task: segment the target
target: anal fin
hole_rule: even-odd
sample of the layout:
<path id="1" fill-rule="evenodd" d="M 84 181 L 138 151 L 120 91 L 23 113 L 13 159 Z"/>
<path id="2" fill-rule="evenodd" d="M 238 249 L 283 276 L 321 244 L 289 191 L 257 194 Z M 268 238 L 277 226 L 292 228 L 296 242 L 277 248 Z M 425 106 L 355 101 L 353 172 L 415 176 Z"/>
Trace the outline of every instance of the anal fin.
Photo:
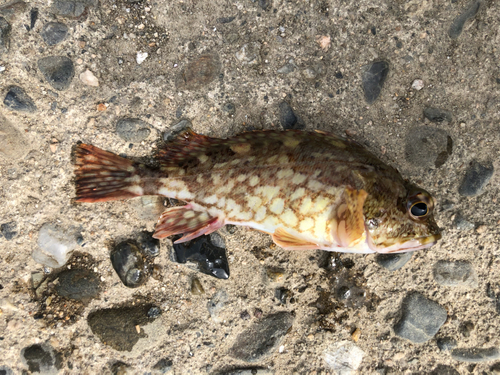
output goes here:
<path id="1" fill-rule="evenodd" d="M 184 236 L 174 242 L 177 243 L 182 243 L 193 239 L 205 234 L 209 234 L 217 230 L 225 225 L 224 220 L 222 220 L 218 217 L 213 217 L 205 211 L 195 211 L 189 203 L 188 205 L 177 207 L 173 207 L 166 210 L 160 217 L 154 233 L 153 237 L 159 239 L 178 234 L 184 234 Z"/>
<path id="2" fill-rule="evenodd" d="M 320 246 L 314 243 L 308 242 L 295 236 L 294 236 L 282 228 L 277 228 L 272 236 L 273 240 L 276 244 L 284 249 L 289 250 L 309 250 L 318 249 Z"/>

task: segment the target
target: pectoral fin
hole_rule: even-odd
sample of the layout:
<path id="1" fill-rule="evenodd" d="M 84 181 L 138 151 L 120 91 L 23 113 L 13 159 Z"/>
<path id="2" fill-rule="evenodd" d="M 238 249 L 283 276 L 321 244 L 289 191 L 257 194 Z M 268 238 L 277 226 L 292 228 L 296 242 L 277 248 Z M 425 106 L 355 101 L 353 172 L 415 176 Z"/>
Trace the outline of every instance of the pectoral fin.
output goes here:
<path id="1" fill-rule="evenodd" d="M 319 245 L 304 240 L 294 236 L 286 231 L 285 229 L 281 228 L 277 228 L 272 236 L 273 240 L 276 244 L 284 249 L 289 250 L 307 250 L 318 249 Z"/>
<path id="2" fill-rule="evenodd" d="M 359 243 L 365 239 L 365 231 L 363 210 L 363 206 L 367 196 L 367 192 L 363 190 L 346 189 L 344 196 L 344 203 L 340 205 L 337 211 L 337 216 L 334 222 L 336 225 L 336 232 L 334 229 L 334 237 L 339 246 L 347 248 L 356 246 Z"/>

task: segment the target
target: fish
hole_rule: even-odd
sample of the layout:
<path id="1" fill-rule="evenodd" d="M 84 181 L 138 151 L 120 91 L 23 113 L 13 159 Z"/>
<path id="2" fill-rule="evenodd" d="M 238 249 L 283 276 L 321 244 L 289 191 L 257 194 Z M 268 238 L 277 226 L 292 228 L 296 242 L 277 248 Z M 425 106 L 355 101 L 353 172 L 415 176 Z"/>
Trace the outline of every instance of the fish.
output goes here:
<path id="1" fill-rule="evenodd" d="M 319 250 L 356 253 L 395 253 L 413 251 L 431 247 L 442 237 L 433 215 L 435 201 L 428 192 L 404 179 L 397 170 L 383 162 L 357 142 L 322 131 L 282 130 L 263 130 L 247 132 L 225 139 L 214 138 L 199 134 L 188 129 L 172 141 L 161 146 L 156 156 L 159 166 L 151 167 L 88 144 L 80 143 L 74 149 L 74 158 L 76 193 L 75 202 L 93 203 L 120 200 L 148 195 L 157 195 L 184 201 L 186 205 L 167 208 L 159 217 L 153 237 L 159 239 L 178 234 L 184 235 L 175 243 L 182 243 L 213 232 L 229 224 L 249 227 L 271 235 L 274 242 L 284 250 Z"/>

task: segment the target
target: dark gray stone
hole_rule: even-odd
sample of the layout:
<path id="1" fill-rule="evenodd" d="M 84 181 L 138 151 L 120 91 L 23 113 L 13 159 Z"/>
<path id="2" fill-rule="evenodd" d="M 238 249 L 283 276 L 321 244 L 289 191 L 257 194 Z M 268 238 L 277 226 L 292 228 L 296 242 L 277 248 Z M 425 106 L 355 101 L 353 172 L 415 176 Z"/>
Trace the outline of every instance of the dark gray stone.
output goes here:
<path id="1" fill-rule="evenodd" d="M 376 262 L 381 266 L 391 271 L 395 271 L 401 268 L 412 258 L 413 252 L 405 252 L 407 253 L 391 254 L 377 254 L 376 258 Z"/>
<path id="2" fill-rule="evenodd" d="M 124 140 L 128 142 L 139 142 L 147 138 L 151 132 L 149 128 L 149 124 L 139 119 L 135 118 L 123 118 L 117 121 L 116 130 L 117 134 Z"/>
<path id="3" fill-rule="evenodd" d="M 496 360 L 500 358 L 500 352 L 498 348 L 494 347 L 488 348 L 458 348 L 451 351 L 451 357 L 455 360 L 464 362 L 477 363 L 486 362 Z"/>
<path id="4" fill-rule="evenodd" d="M 56 45 L 64 40 L 68 34 L 68 28 L 65 24 L 57 22 L 49 22 L 44 25 L 42 30 L 41 35 L 43 39 L 47 45 L 52 46 Z"/>
<path id="5" fill-rule="evenodd" d="M 429 107 L 424 110 L 424 116 L 429 120 L 433 122 L 437 122 L 437 123 L 445 121 L 450 121 L 452 120 L 452 116 L 450 112 L 436 108 L 432 107 Z"/>
<path id="6" fill-rule="evenodd" d="M 176 139 L 178 135 L 191 128 L 192 126 L 191 122 L 189 120 L 183 119 L 185 120 L 182 120 L 178 123 L 168 128 L 163 134 L 163 140 L 166 142 L 170 142 Z"/>
<path id="7" fill-rule="evenodd" d="M 304 129 L 305 125 L 301 119 L 296 115 L 292 108 L 288 103 L 283 101 L 279 105 L 279 119 L 281 124 L 284 129 Z"/>
<path id="8" fill-rule="evenodd" d="M 442 351 L 449 351 L 453 349 L 457 346 L 457 342 L 455 339 L 448 337 L 445 337 L 437 339 L 437 343 L 436 341 L 438 348 Z"/>
<path id="9" fill-rule="evenodd" d="M 49 57 L 42 58 L 38 60 L 38 66 L 45 78 L 53 88 L 60 91 L 64 90 L 68 88 L 74 76 L 74 66 L 72 61 L 68 57 L 62 56 L 47 56 Z"/>
<path id="10" fill-rule="evenodd" d="M 475 196 L 481 194 L 486 186 L 493 175 L 494 169 L 492 165 L 484 166 L 474 160 L 470 164 L 467 170 L 460 186 L 458 189 L 459 194 L 463 196 Z"/>
<path id="11" fill-rule="evenodd" d="M 431 339 L 438 332 L 439 328 L 443 325 L 447 318 L 447 313 L 445 309 L 437 303 L 428 299 L 422 295 L 416 292 L 410 294 L 404 298 L 402 305 L 402 313 L 401 318 L 394 327 L 395 334 L 414 343 L 422 343 Z"/>
<path id="12" fill-rule="evenodd" d="M 474 229 L 475 225 L 475 224 L 465 219 L 461 213 L 457 213 L 454 219 L 453 223 L 455 227 L 459 230 L 470 230 Z"/>
<path id="13" fill-rule="evenodd" d="M 234 115 L 236 109 L 234 104 L 229 102 L 223 105 L 222 110 L 228 114 L 229 115 Z"/>
<path id="14" fill-rule="evenodd" d="M 4 53 L 8 52 L 10 47 L 10 40 L 11 26 L 10 24 L 5 18 L 0 16 L 0 56 Z"/>
<path id="15" fill-rule="evenodd" d="M 428 375 L 460 375 L 460 373 L 452 367 L 445 365 L 440 364 Z"/>
<path id="16" fill-rule="evenodd" d="M 292 325 L 294 318 L 289 312 L 280 312 L 275 314 L 268 316 L 262 320 L 255 323 L 246 329 L 238 335 L 233 345 L 229 351 L 230 356 L 237 359 L 249 362 L 257 361 L 271 352 L 277 347 Z"/>
<path id="17" fill-rule="evenodd" d="M 39 12 L 38 8 L 35 7 L 30 10 L 30 29 L 28 30 L 33 30 L 35 26 L 36 22 L 38 18 Z"/>
<path id="18" fill-rule="evenodd" d="M 36 111 L 37 107 L 33 101 L 21 87 L 17 86 L 10 86 L 4 100 L 4 105 L 12 110 L 23 112 L 32 113 Z"/>
<path id="19" fill-rule="evenodd" d="M 362 84 L 364 92 L 366 102 L 369 104 L 373 103 L 379 96 L 386 79 L 389 72 L 389 64 L 385 61 L 376 61 L 364 67 L 364 71 L 362 75 Z"/>
<path id="20" fill-rule="evenodd" d="M 478 287 L 478 282 L 476 273 L 471 264 L 466 261 L 449 261 L 441 260 L 436 263 L 433 268 L 433 275 L 435 280 L 439 285 L 446 286 L 464 286 L 474 288 Z"/>
<path id="21" fill-rule="evenodd" d="M 57 15 L 68 18 L 77 19 L 85 19 L 88 13 L 88 7 L 91 6 L 97 5 L 97 0 L 55 0 L 52 6 L 52 12 Z"/>
<path id="22" fill-rule="evenodd" d="M 59 283 L 56 285 L 55 289 L 58 295 L 66 298 L 80 301 L 86 303 L 95 298 L 98 297 L 100 289 L 100 282 L 99 275 L 89 270 L 83 269 L 69 269 L 61 272 L 58 276 Z"/>
<path id="23" fill-rule="evenodd" d="M 223 24 L 229 23 L 233 21 L 236 17 L 234 16 L 230 16 L 232 17 L 221 17 L 217 19 L 217 22 Z"/>
<path id="24" fill-rule="evenodd" d="M 451 39 L 455 39 L 459 37 L 463 30 L 464 24 L 465 26 L 466 21 L 475 16 L 479 10 L 481 4 L 481 0 L 477 0 L 470 3 L 464 11 L 457 17 L 454 20 L 450 26 L 448 33 Z"/>
<path id="25" fill-rule="evenodd" d="M 17 224 L 14 222 L 8 222 L 10 223 L 5 223 L 1 225 L 0 226 L 0 232 L 4 237 L 7 240 L 12 240 L 17 234 Z"/>
<path id="26" fill-rule="evenodd" d="M 164 358 L 160 360 L 153 366 L 153 369 L 160 372 L 160 374 L 164 374 L 170 371 L 171 371 L 173 365 L 173 361 L 168 358 Z"/>
<path id="27" fill-rule="evenodd" d="M 405 148 L 405 157 L 407 161 L 415 166 L 423 168 L 439 168 L 444 164 L 452 153 L 453 146 L 453 142 L 445 130 L 425 126 L 421 126 L 410 130 L 406 137 Z"/>
<path id="28" fill-rule="evenodd" d="M 131 288 L 135 288 L 143 284 L 147 279 L 148 274 L 146 265 L 143 258 L 140 250 L 136 242 L 131 240 L 127 240 L 116 245 L 111 252 L 110 257 L 113 267 L 120 278 L 124 285 Z"/>
<path id="29" fill-rule="evenodd" d="M 144 231 L 139 234 L 137 240 L 144 254 L 145 255 L 152 258 L 158 256 L 160 251 L 160 241 L 157 239 L 152 237 L 153 232 L 148 232 Z"/>
<path id="30" fill-rule="evenodd" d="M 60 363 L 57 362 L 56 356 L 57 354 L 51 346 L 47 344 L 36 344 L 26 347 L 21 350 L 21 359 L 23 363 L 27 366 L 30 372 L 35 373 L 52 373 L 56 372 L 56 368 L 60 367 Z"/>

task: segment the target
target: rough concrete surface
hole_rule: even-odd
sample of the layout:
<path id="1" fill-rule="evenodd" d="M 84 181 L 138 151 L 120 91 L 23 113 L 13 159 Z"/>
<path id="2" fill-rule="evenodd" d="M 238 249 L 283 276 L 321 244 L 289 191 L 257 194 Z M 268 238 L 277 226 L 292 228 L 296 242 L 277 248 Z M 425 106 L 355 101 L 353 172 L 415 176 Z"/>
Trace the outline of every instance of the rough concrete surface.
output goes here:
<path id="1" fill-rule="evenodd" d="M 499 371 L 498 349 L 500 342 L 500 213 L 498 209 L 500 178 L 500 2 L 493 0 L 396 0 L 392 1 L 302 0 L 122 0 L 34 1 L 0 3 L 0 249 L 0 370 L 5 373 L 116 374 L 327 374 L 331 373 L 388 374 L 490 374 Z M 75 204 L 71 150 L 79 140 L 119 154 L 150 159 L 165 131 L 186 119 L 197 133 L 226 138 L 246 130 L 291 127 L 329 131 L 355 139 L 414 182 L 427 189 L 436 198 L 436 217 L 444 238 L 430 249 L 417 251 L 403 267 L 393 272 L 378 265 L 374 255 L 330 254 L 320 251 L 285 251 L 273 245 L 270 236 L 243 228 L 218 231 L 225 243 L 230 271 L 230 279 L 219 279 L 173 261 L 170 239 L 161 240 L 159 256 L 147 260 L 147 280 L 133 289 L 124 286 L 109 260 L 113 244 L 136 238 L 142 230 L 152 231 L 164 203 L 141 199 L 95 204 Z M 394 325 L 404 318 L 402 303 L 414 292 L 446 309 L 447 319 L 434 336 L 421 344 L 396 335 Z M 78 235 L 72 259 L 61 269 L 46 268 L 34 260 L 40 227 L 48 222 Z M 71 267 L 98 274 L 100 296 L 80 302 L 56 294 L 61 272 Z M 439 260 L 468 262 L 477 275 L 477 287 L 439 285 L 433 278 L 433 267 Z M 107 324 L 102 311 L 123 311 L 125 335 L 110 344 L 92 330 Z M 117 132 L 117 122 L 125 117 L 144 121 L 143 133 L 122 138 Z M 436 344 L 443 338 L 457 343 L 454 355 Z M 474 225 L 459 229 L 453 224 L 457 214 Z M 364 77 L 383 77 L 365 93 Z M 22 95 L 10 94 L 4 102 L 11 86 L 21 87 Z M 372 64 L 384 60 L 383 73 L 375 72 Z M 328 351 L 347 341 L 340 354 Z M 65 26 L 46 28 L 45 24 L 58 22 Z M 337 358 L 347 358 L 344 364 L 333 363 Z M 103 328 L 112 336 L 114 325 Z"/>

